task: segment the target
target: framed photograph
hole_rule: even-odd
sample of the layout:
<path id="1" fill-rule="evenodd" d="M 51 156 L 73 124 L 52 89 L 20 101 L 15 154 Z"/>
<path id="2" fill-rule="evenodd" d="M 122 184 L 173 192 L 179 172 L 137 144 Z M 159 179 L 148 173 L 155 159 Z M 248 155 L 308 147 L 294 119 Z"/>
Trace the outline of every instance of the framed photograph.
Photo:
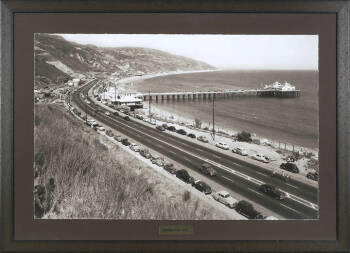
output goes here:
<path id="1" fill-rule="evenodd" d="M 109 251 L 242 251 L 349 252 L 349 99 L 349 1 L 236 1 L 232 2 L 222 1 L 132 1 L 54 1 L 2 1 L 2 15 L 1 158 L 1 249 L 5 252 L 30 251 Z"/>

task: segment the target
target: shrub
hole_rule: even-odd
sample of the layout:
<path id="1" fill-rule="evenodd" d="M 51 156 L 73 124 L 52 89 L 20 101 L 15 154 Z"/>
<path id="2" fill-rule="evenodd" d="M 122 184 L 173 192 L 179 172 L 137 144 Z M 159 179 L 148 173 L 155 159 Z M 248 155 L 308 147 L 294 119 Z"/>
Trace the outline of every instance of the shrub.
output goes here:
<path id="1" fill-rule="evenodd" d="M 252 142 L 251 134 L 249 132 L 243 131 L 242 132 L 237 134 L 237 140 L 241 142 L 250 142 L 248 143 Z"/>

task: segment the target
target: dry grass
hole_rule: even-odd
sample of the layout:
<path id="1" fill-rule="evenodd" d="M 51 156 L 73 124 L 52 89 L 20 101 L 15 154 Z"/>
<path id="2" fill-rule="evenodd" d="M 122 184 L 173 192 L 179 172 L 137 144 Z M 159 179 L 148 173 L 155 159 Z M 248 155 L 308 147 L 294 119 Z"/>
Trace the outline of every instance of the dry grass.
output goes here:
<path id="1" fill-rule="evenodd" d="M 155 183 L 150 182 L 141 174 L 136 172 L 141 164 L 133 158 L 119 151 L 120 156 L 113 155 L 106 146 L 102 144 L 92 131 L 82 131 L 82 124 L 55 105 L 38 105 L 35 109 L 35 161 L 39 168 L 38 182 L 44 185 L 51 178 L 55 179 L 56 187 L 53 193 L 53 207 L 45 214 L 44 218 L 92 218 L 115 219 L 213 219 L 213 213 L 202 207 L 198 201 L 186 198 L 186 200 L 176 199 L 170 201 L 163 195 L 156 191 Z"/>

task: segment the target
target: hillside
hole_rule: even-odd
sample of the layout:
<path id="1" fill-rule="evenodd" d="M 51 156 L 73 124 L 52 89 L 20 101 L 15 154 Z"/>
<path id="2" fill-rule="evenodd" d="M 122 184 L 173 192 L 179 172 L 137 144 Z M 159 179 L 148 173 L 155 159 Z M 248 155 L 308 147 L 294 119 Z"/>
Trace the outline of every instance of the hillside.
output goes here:
<path id="1" fill-rule="evenodd" d="M 80 77 L 89 76 L 96 72 L 119 77 L 131 76 L 137 74 L 146 74 L 163 72 L 181 70 L 202 70 L 213 69 L 215 68 L 205 63 L 181 56 L 173 55 L 162 51 L 146 48 L 135 48 L 131 47 L 115 48 L 103 48 L 90 45 L 82 45 L 68 41 L 61 37 L 56 35 L 40 34 L 35 34 L 35 86 L 49 86 L 57 84 L 67 80 L 73 77 Z"/>

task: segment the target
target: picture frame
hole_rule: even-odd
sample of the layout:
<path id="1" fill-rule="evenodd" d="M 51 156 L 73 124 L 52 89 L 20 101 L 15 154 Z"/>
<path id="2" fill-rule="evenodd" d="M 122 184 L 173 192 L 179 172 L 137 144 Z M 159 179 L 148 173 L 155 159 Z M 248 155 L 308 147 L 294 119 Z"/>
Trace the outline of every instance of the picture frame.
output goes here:
<path id="1" fill-rule="evenodd" d="M 150 1 L 111 1 L 29 1 L 9 1 L 1 2 L 2 14 L 2 35 L 1 140 L 1 249 L 5 252 L 30 251 L 40 252 L 51 251 L 62 251 L 71 252 L 88 250 L 93 251 L 167 251 L 171 249 L 178 251 L 290 251 L 297 252 L 310 251 L 349 252 L 349 202 L 348 197 L 350 192 L 349 179 L 349 89 L 349 17 L 350 5 L 349 1 L 200 1 Z M 145 17 L 134 19 L 139 26 L 133 32 L 138 33 L 144 29 L 151 34 L 159 31 L 155 24 L 160 19 L 154 18 L 152 25 L 138 21 L 149 19 L 158 15 L 163 15 L 164 24 L 176 19 L 174 14 L 183 14 L 177 21 L 184 20 L 182 24 L 189 24 L 192 15 L 202 16 L 196 19 L 199 24 L 203 24 L 203 16 L 208 14 L 218 18 L 229 14 L 250 15 L 254 14 L 279 15 L 286 17 L 292 14 L 303 14 L 306 21 L 308 16 L 322 14 L 333 16 L 337 29 L 330 34 L 334 40 L 330 40 L 330 48 L 335 41 L 336 55 L 334 66 L 329 62 L 329 73 L 335 70 L 337 87 L 330 87 L 327 94 L 320 95 L 320 108 L 328 104 L 332 108 L 319 109 L 327 115 L 326 119 L 331 122 L 324 129 L 320 123 L 320 135 L 330 135 L 319 147 L 330 145 L 330 149 L 322 154 L 328 154 L 322 162 L 336 174 L 329 174 L 330 184 L 336 183 L 335 188 L 336 199 L 331 200 L 333 195 L 329 194 L 328 198 L 334 206 L 324 212 L 334 220 L 325 225 L 315 226 L 319 230 L 329 230 L 333 233 L 326 233 L 301 239 L 303 222 L 292 221 L 291 235 L 280 238 L 263 235 L 252 238 L 237 236 L 236 240 L 225 239 L 221 240 L 207 232 L 200 240 L 195 235 L 199 229 L 224 223 L 210 220 L 204 227 L 194 225 L 194 233 L 160 236 L 160 226 L 153 227 L 156 239 L 137 237 L 129 241 L 130 234 L 136 233 L 140 225 L 133 221 L 120 221 L 127 228 L 124 235 L 117 240 L 112 236 L 88 237 L 78 235 L 95 226 L 102 230 L 106 224 L 98 220 L 90 221 L 90 226 L 85 226 L 83 222 L 67 220 L 55 221 L 37 221 L 29 220 L 22 206 L 32 206 L 32 199 L 20 195 L 33 183 L 16 168 L 32 168 L 22 154 L 29 154 L 33 146 L 32 136 L 28 133 L 32 128 L 25 130 L 22 125 L 33 123 L 33 114 L 22 112 L 31 100 L 32 85 L 29 85 L 20 90 L 17 83 L 25 81 L 15 73 L 25 65 L 26 59 L 31 59 L 32 45 L 22 46 L 30 29 L 26 32 L 17 27 L 27 22 L 34 27 L 44 20 L 52 20 L 41 27 L 37 32 L 65 32 L 66 28 L 62 26 L 57 30 L 49 27 L 53 20 L 66 20 L 77 21 L 77 15 L 82 17 L 90 15 L 93 19 L 106 15 L 107 19 L 113 20 L 112 16 L 125 13 Z M 88 33 L 99 28 L 102 23 L 89 23 L 90 27 L 84 27 L 78 22 L 73 22 L 73 29 Z M 44 236 L 51 225 L 64 230 L 69 225 L 71 232 L 76 233 L 76 237 L 68 233 L 53 233 L 49 236 Z M 188 226 L 188 223 L 166 222 L 161 225 Z M 174 27 L 172 32 L 182 32 L 184 27 Z M 289 32 L 298 34 L 297 27 L 291 24 L 290 29 L 297 29 Z M 238 228 L 244 229 L 247 224 L 239 223 Z M 327 188 L 321 188 L 321 200 Z M 149 226 L 150 221 L 144 221 L 141 226 Z M 260 224 L 259 232 L 263 231 L 264 224 Z M 244 33 L 244 26 L 236 32 Z M 19 55 L 24 58 L 22 62 L 17 60 Z M 311 227 L 315 225 L 310 222 L 306 224 Z M 271 31 L 267 28 L 261 33 Z M 109 227 L 109 231 L 113 232 L 113 227 Z M 193 24 L 194 29 L 200 26 Z M 124 32 L 129 31 L 126 25 Z"/>

